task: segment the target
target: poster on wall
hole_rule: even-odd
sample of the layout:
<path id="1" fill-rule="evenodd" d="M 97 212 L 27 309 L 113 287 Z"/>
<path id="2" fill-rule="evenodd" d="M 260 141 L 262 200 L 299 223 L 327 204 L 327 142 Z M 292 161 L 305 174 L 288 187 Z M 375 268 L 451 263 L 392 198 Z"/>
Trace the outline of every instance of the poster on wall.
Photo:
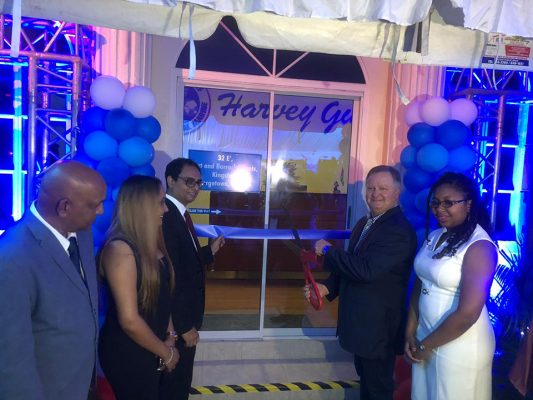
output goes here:
<path id="1" fill-rule="evenodd" d="M 193 160 L 200 166 L 204 183 L 205 190 L 216 191 L 241 192 L 260 192 L 261 155 L 257 154 L 247 154 L 227 152 L 208 151 L 198 150 L 189 150 L 189 158 Z"/>

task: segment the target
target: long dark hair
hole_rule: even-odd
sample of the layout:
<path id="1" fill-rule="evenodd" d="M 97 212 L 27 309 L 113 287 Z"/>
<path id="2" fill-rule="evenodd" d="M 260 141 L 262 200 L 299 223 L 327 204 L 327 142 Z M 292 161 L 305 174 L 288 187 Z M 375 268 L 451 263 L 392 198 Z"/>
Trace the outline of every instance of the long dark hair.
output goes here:
<path id="1" fill-rule="evenodd" d="M 161 227 L 152 222 L 156 207 L 158 208 L 160 192 L 162 185 L 160 180 L 154 177 L 137 175 L 133 175 L 124 181 L 120 188 L 115 207 L 112 222 L 107 235 L 108 241 L 123 237 L 135 247 L 134 251 L 138 257 L 140 276 L 138 280 L 140 284 L 138 290 L 138 301 L 141 309 L 146 312 L 155 313 L 160 284 L 159 275 L 160 266 L 158 258 L 158 250 L 162 253 L 169 265 L 170 278 L 169 283 L 172 291 L 174 280 L 174 272 L 163 239 Z M 101 272 L 103 275 L 103 265 L 100 265 Z"/>
<path id="2" fill-rule="evenodd" d="M 446 247 L 433 257 L 439 259 L 445 256 L 452 256 L 456 254 L 458 248 L 463 244 L 468 241 L 478 224 L 490 235 L 492 230 L 490 219 L 487 209 L 481 198 L 479 187 L 474 180 L 463 174 L 459 173 L 447 172 L 440 177 L 432 186 L 428 194 L 426 212 L 426 240 L 429 232 L 430 210 L 430 203 L 436 190 L 441 186 L 448 185 L 453 187 L 464 194 L 466 199 L 470 201 L 470 209 L 466 219 L 462 224 L 449 230 L 450 234 L 448 238 Z"/>

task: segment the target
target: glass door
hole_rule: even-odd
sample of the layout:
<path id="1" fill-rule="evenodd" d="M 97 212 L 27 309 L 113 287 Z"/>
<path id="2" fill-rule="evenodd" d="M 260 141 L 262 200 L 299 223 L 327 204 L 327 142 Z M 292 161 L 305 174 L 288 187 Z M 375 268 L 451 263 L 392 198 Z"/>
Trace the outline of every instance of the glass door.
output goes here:
<path id="1" fill-rule="evenodd" d="M 322 237 L 324 230 L 344 230 L 346 223 L 348 174 L 353 100 L 343 100 L 319 97 L 280 94 L 275 96 L 274 115 L 272 135 L 271 180 L 269 203 L 269 229 L 304 229 L 313 231 L 315 239 L 302 241 L 303 248 L 313 251 L 315 241 Z M 337 302 L 326 301 L 321 311 L 314 310 L 303 298 L 303 277 L 298 248 L 294 240 L 273 240 L 268 242 L 266 276 L 264 325 L 265 329 L 291 328 L 288 332 L 305 330 L 309 332 L 308 328 L 335 328 L 337 319 Z M 318 264 L 312 272 L 317 281 L 326 278 L 328 273 Z"/>
<path id="2" fill-rule="evenodd" d="M 183 131 L 183 155 L 196 161 L 202 169 L 202 177 L 206 185 L 195 202 L 189 206 L 194 223 L 246 228 L 265 228 L 265 191 L 267 156 L 269 93 L 194 87 L 188 86 L 184 92 Z M 263 239 L 226 239 L 226 244 L 216 256 L 215 264 L 207 272 L 206 297 L 206 308 L 203 331 L 260 331 L 261 281 L 263 265 Z M 201 239 L 205 245 L 208 240 Z"/>
<path id="3" fill-rule="evenodd" d="M 268 90 L 254 91 L 186 86 L 184 91 L 183 124 L 183 155 L 193 159 L 200 165 L 206 185 L 190 209 L 195 223 L 244 228 L 264 228 L 264 238 L 226 239 L 226 245 L 216 256 L 215 264 L 207 271 L 206 308 L 203 331 L 222 332 L 228 337 L 252 337 L 307 334 L 324 329 L 333 335 L 337 317 L 337 302 L 327 303 L 322 311 L 315 311 L 303 298 L 303 274 L 294 239 L 268 239 L 278 229 L 310 229 L 318 239 L 325 230 L 341 230 L 346 228 L 348 196 L 348 176 L 354 103 L 358 99 L 342 99 L 296 94 L 279 94 Z M 318 281 L 328 274 L 318 267 L 313 272 Z M 304 247 L 312 250 L 314 239 L 303 242 Z"/>

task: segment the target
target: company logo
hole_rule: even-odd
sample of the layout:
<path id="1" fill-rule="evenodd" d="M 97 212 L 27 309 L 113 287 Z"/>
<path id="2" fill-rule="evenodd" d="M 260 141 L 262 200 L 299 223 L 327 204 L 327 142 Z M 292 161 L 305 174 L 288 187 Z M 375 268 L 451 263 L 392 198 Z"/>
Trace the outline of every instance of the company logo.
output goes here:
<path id="1" fill-rule="evenodd" d="M 184 134 L 188 134 L 193 132 L 200 128 L 206 121 L 210 114 L 211 105 L 211 101 L 208 89 L 203 88 L 185 87 L 184 92 L 183 121 L 183 126 Z"/>

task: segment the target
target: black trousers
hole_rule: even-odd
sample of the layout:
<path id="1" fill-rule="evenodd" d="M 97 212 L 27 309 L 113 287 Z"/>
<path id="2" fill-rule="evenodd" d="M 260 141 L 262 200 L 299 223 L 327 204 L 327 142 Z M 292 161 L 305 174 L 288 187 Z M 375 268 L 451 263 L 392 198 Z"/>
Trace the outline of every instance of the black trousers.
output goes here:
<path id="1" fill-rule="evenodd" d="M 357 372 L 360 378 L 360 400 L 393 400 L 394 383 L 393 379 L 395 360 L 394 354 L 385 359 L 368 359 L 356 356 L 354 358 L 354 364 Z"/>
<path id="2" fill-rule="evenodd" d="M 193 376 L 193 369 L 196 347 L 185 347 L 185 343 L 181 337 L 180 337 L 176 343 L 176 347 L 178 350 L 180 357 L 175 369 L 170 374 L 163 373 L 161 383 L 159 399 L 162 400 L 188 400 Z"/>

